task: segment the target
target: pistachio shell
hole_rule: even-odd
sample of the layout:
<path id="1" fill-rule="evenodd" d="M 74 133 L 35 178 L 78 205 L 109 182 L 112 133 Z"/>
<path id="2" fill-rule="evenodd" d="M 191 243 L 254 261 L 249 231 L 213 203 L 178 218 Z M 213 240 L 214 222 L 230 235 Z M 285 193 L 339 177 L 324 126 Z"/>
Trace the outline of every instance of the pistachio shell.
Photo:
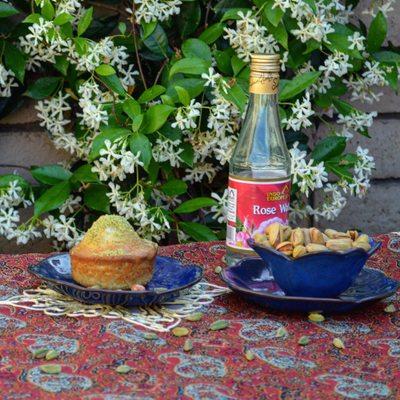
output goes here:
<path id="1" fill-rule="evenodd" d="M 310 340 L 308 336 L 303 336 L 298 340 L 298 344 L 304 346 L 308 344 L 309 344 Z"/>
<path id="2" fill-rule="evenodd" d="M 384 311 L 387 313 L 394 313 L 396 310 L 395 306 L 393 304 L 389 304 L 389 305 L 385 307 Z"/>
<path id="3" fill-rule="evenodd" d="M 324 232 L 327 237 L 331 239 L 334 239 L 336 234 L 339 233 L 336 230 L 332 229 L 325 229 L 325 231 Z"/>
<path id="4" fill-rule="evenodd" d="M 185 327 L 176 327 L 172 329 L 172 333 L 173 335 L 178 337 L 187 336 L 189 333 L 189 329 L 188 329 Z"/>
<path id="5" fill-rule="evenodd" d="M 343 342 L 340 338 L 334 338 L 333 340 L 333 344 L 336 348 L 340 349 L 344 349 L 345 347 L 344 343 Z"/>
<path id="6" fill-rule="evenodd" d="M 292 243 L 294 247 L 305 244 L 304 243 L 304 234 L 301 228 L 297 228 L 293 230 L 292 230 L 290 238 L 290 240 Z"/>
<path id="7" fill-rule="evenodd" d="M 35 350 L 34 350 L 32 354 L 33 354 L 33 357 L 38 359 L 43 358 L 45 357 L 48 351 L 48 349 L 44 348 L 40 348 Z"/>
<path id="8" fill-rule="evenodd" d="M 310 235 L 310 239 L 312 243 L 319 244 L 325 244 L 325 241 L 321 231 L 320 231 L 316 228 L 310 228 L 309 231 Z"/>
<path id="9" fill-rule="evenodd" d="M 50 350 L 46 353 L 45 358 L 45 359 L 49 361 L 54 359 L 58 357 L 60 353 L 56 350 L 52 349 L 53 350 Z"/>
<path id="10" fill-rule="evenodd" d="M 355 248 L 361 248 L 365 250 L 365 251 L 369 251 L 371 249 L 371 245 L 368 243 L 355 241 L 355 242 L 352 243 L 352 246 Z"/>
<path id="11" fill-rule="evenodd" d="M 303 233 L 304 239 L 304 244 L 305 246 L 311 243 L 310 232 L 309 234 L 309 229 L 305 228 L 301 228 Z"/>
<path id="12" fill-rule="evenodd" d="M 246 350 L 245 353 L 245 358 L 249 361 L 250 361 L 254 360 L 255 356 L 254 353 L 249 350 Z"/>
<path id="13" fill-rule="evenodd" d="M 358 243 L 362 242 L 370 244 L 369 243 L 369 239 L 368 235 L 364 234 L 361 234 L 356 240 L 357 244 Z"/>
<path id="14" fill-rule="evenodd" d="M 283 226 L 282 231 L 283 229 L 283 241 L 288 241 L 291 235 L 292 229 L 290 226 Z"/>
<path id="15" fill-rule="evenodd" d="M 257 243 L 261 243 L 265 241 L 266 239 L 268 240 L 266 235 L 265 235 L 261 233 L 255 233 L 253 237 L 254 241 Z"/>
<path id="16" fill-rule="evenodd" d="M 326 242 L 326 247 L 331 250 L 336 251 L 343 251 L 352 248 L 352 242 L 350 238 L 342 238 L 338 239 L 331 239 Z"/>
<path id="17" fill-rule="evenodd" d="M 358 231 L 356 230 L 349 230 L 346 232 L 353 241 L 357 239 L 359 235 Z"/>
<path id="18" fill-rule="evenodd" d="M 275 247 L 281 242 L 283 241 L 283 230 L 282 225 L 276 222 L 272 224 L 268 227 L 268 231 L 269 241 L 272 246 Z"/>
<path id="19" fill-rule="evenodd" d="M 192 350 L 193 348 L 193 344 L 191 340 L 189 339 L 187 339 L 184 344 L 183 349 L 186 352 L 188 352 Z"/>
<path id="20" fill-rule="evenodd" d="M 294 247 L 292 255 L 293 258 L 297 258 L 302 256 L 306 254 L 307 253 L 306 248 L 302 245 L 296 245 L 298 246 Z"/>
<path id="21" fill-rule="evenodd" d="M 201 320 L 204 314 L 201 312 L 196 312 L 192 314 L 191 314 L 186 317 L 187 320 L 193 322 Z"/>
<path id="22" fill-rule="evenodd" d="M 307 245 L 306 248 L 307 253 L 314 253 L 323 251 L 327 251 L 328 250 L 325 246 L 320 244 L 311 243 Z"/>
<path id="23" fill-rule="evenodd" d="M 291 255 L 293 250 L 293 246 L 291 242 L 287 241 L 283 241 L 285 242 L 282 242 L 276 246 L 276 250 L 290 256 Z"/>
<path id="24" fill-rule="evenodd" d="M 117 373 L 121 374 L 125 374 L 131 371 L 133 369 L 129 366 L 124 364 L 122 365 L 120 365 L 115 369 Z"/>
<path id="25" fill-rule="evenodd" d="M 310 313 L 308 317 L 309 320 L 313 322 L 323 322 L 325 319 L 323 315 L 318 313 Z"/>
<path id="26" fill-rule="evenodd" d="M 209 329 L 213 331 L 221 330 L 225 329 L 229 326 L 229 322 L 225 320 L 219 320 L 214 322 L 210 325 Z"/>
<path id="27" fill-rule="evenodd" d="M 40 370 L 48 374 L 59 374 L 61 371 L 61 366 L 57 364 L 46 364 L 40 366 Z"/>

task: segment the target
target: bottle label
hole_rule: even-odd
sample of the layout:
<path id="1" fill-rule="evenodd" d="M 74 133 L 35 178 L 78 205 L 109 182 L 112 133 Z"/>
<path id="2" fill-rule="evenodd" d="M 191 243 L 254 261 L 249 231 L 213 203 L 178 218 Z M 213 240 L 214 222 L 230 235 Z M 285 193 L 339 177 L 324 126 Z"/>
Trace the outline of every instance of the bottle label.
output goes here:
<path id="1" fill-rule="evenodd" d="M 239 250 L 251 250 L 247 243 L 247 239 L 253 238 L 258 234 L 262 234 L 267 226 L 275 222 L 286 224 L 288 223 L 288 214 L 290 202 L 290 178 L 275 181 L 249 180 L 239 179 L 229 176 L 228 197 L 227 228 L 227 237 L 226 242 L 229 247 Z"/>
<path id="2" fill-rule="evenodd" d="M 279 81 L 279 73 L 257 72 L 252 71 L 250 75 L 250 79 L 249 90 L 250 93 L 259 94 L 274 94 L 278 93 Z"/>

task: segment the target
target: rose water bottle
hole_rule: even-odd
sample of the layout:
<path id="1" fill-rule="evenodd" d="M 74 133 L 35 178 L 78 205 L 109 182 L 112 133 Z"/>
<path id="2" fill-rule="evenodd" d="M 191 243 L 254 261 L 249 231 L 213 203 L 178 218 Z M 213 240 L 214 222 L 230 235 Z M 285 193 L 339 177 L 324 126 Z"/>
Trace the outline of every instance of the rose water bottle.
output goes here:
<path id="1" fill-rule="evenodd" d="M 257 255 L 247 244 L 247 240 L 263 233 L 268 225 L 274 222 L 288 224 L 288 214 L 290 202 L 290 158 L 280 123 L 278 107 L 278 97 L 279 75 L 280 68 L 279 55 L 254 54 L 251 58 L 249 91 L 250 95 L 248 106 L 238 141 L 230 161 L 228 196 L 227 233 L 226 241 L 227 247 L 226 261 L 229 266 L 247 256 Z"/>

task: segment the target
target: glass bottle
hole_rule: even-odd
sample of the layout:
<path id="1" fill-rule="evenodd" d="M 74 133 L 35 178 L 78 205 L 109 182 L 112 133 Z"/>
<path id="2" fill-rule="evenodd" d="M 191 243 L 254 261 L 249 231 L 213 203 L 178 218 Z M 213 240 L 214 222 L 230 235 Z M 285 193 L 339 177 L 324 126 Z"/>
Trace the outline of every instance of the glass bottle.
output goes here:
<path id="1" fill-rule="evenodd" d="M 280 68 L 279 55 L 253 54 L 251 58 L 250 71 L 249 102 L 237 144 L 230 161 L 229 172 L 227 229 L 227 252 L 226 261 L 229 266 L 245 257 L 257 255 L 248 245 L 246 239 L 253 238 L 265 231 L 266 227 L 273 222 L 288 223 L 288 214 L 290 202 L 290 171 L 291 161 L 279 120 L 278 99 L 279 76 Z"/>

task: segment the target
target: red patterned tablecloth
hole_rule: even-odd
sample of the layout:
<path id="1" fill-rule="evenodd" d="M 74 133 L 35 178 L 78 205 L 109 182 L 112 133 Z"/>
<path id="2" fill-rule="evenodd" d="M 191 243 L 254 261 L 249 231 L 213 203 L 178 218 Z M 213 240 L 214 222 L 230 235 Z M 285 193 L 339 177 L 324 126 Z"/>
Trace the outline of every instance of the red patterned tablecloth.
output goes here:
<path id="1" fill-rule="evenodd" d="M 400 399 L 400 312 L 384 313 L 385 303 L 380 303 L 368 309 L 341 316 L 330 317 L 320 324 L 309 322 L 306 315 L 287 315 L 249 304 L 231 293 L 218 298 L 209 307 L 204 318 L 198 322 L 183 322 L 191 330 L 190 337 L 194 346 L 191 352 L 183 352 L 184 337 L 176 337 L 169 333 L 160 333 L 157 341 L 144 340 L 138 333 L 139 328 L 121 320 L 108 320 L 100 318 L 49 317 L 40 312 L 14 308 L 10 306 L 0 306 L 0 399 L 147 399 L 325 399 Z M 0 300 L 25 288 L 35 287 L 40 283 L 27 272 L 27 266 L 45 258 L 43 254 L 0 255 Z M 223 246 L 219 242 L 163 247 L 160 253 L 205 266 L 205 279 L 217 284 L 223 284 L 214 270 L 216 266 L 222 266 Z M 400 253 L 388 249 L 388 243 L 395 249 L 399 249 L 398 235 L 378 235 L 384 248 L 369 261 L 369 266 L 382 269 L 393 278 L 400 279 Z M 39 342 L 41 346 L 61 350 L 61 356 L 56 362 L 62 365 L 62 372 L 57 375 L 46 374 L 38 368 L 47 361 L 33 358 L 29 348 Z M 209 325 L 218 318 L 230 321 L 229 329 L 214 332 L 209 330 Z M 132 371 L 124 375 L 118 374 L 114 369 L 121 364 L 132 366 Z M 331 345 L 334 337 L 341 337 L 346 347 L 343 351 Z M 275 331 L 282 326 L 290 333 L 286 338 L 275 338 Z M 306 346 L 299 346 L 298 341 L 303 334 L 309 336 L 311 342 Z M 245 349 L 251 349 L 256 356 L 251 362 L 244 357 Z M 396 308 L 400 308 L 399 296 L 391 300 Z"/>

